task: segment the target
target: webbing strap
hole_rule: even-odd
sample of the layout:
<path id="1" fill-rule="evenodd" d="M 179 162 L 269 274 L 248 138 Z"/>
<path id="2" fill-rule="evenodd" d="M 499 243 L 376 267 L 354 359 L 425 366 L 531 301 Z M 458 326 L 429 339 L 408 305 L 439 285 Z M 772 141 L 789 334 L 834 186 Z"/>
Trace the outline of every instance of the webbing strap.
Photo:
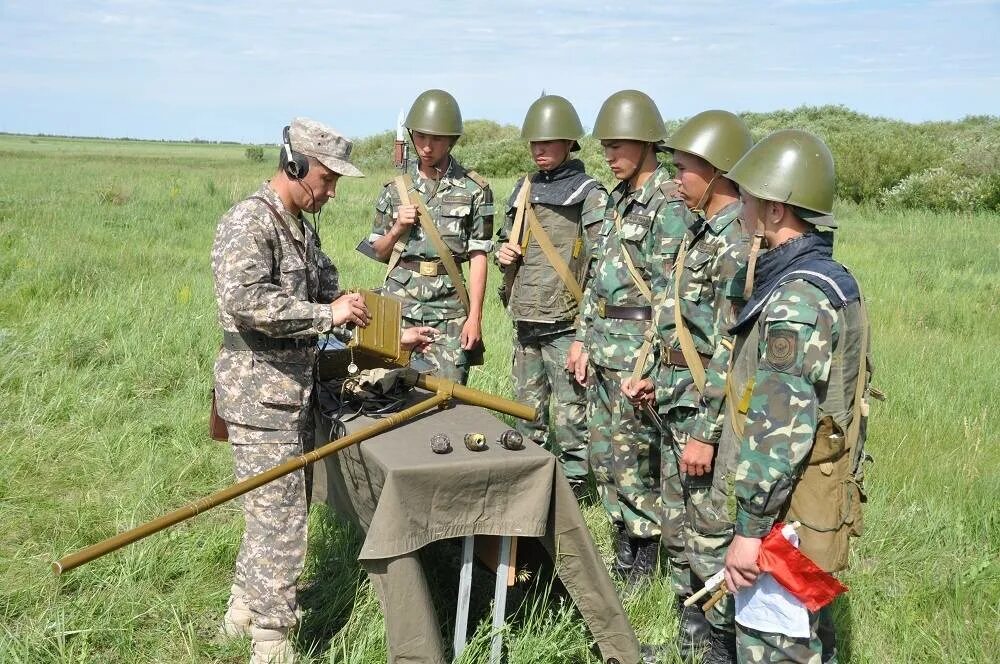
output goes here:
<path id="1" fill-rule="evenodd" d="M 400 261 L 412 231 L 412 226 L 408 226 L 403 234 L 394 245 L 388 264 L 384 280 L 388 278 L 390 274 Z M 405 191 L 405 184 L 401 184 L 402 180 L 402 175 L 393 179 L 393 185 L 397 190 L 397 192 Z M 404 204 L 408 204 L 408 197 L 400 196 Z"/>
<path id="2" fill-rule="evenodd" d="M 682 274 L 688 246 L 686 242 L 681 246 L 678 258 L 674 266 L 674 307 L 675 337 L 679 345 L 699 395 L 704 392 L 706 381 L 705 369 L 695 346 L 693 338 L 684 320 L 681 308 L 681 302 L 680 291 Z"/>
<path id="3" fill-rule="evenodd" d="M 644 340 L 639 349 L 635 365 L 631 376 L 634 383 L 641 379 L 644 372 L 653 347 L 653 336 L 655 327 L 651 324 L 644 334 Z"/>
<path id="4" fill-rule="evenodd" d="M 852 411 L 852 419 L 847 431 L 847 437 L 845 442 L 847 450 L 852 450 L 859 440 L 861 423 L 863 416 L 864 391 L 867 384 L 867 376 L 869 369 L 868 360 L 868 345 L 869 327 L 866 308 L 863 295 L 859 298 L 859 310 L 861 330 L 860 358 Z"/>
<path id="5" fill-rule="evenodd" d="M 620 252 L 627 269 L 637 288 L 642 294 L 648 302 L 652 303 L 653 299 L 651 290 L 639 273 L 635 266 L 629 253 L 625 246 L 621 236 L 622 230 L 620 215 L 617 209 L 615 209 L 613 218 L 618 234 Z"/>
<path id="6" fill-rule="evenodd" d="M 583 293 L 581 288 L 566 262 L 559 254 L 537 217 L 531 204 L 527 203 L 526 215 L 528 220 L 528 228 L 567 289 L 575 299 L 578 305 L 582 300 Z"/>
<path id="7" fill-rule="evenodd" d="M 525 174 L 522 184 L 515 201 L 516 211 L 508 241 L 522 245 L 522 255 L 524 250 L 523 244 L 524 240 L 524 218 L 531 187 L 530 176 Z M 509 299 L 514 283 L 522 261 L 518 260 L 505 269 L 503 275 L 503 291 Z"/>
<path id="8" fill-rule="evenodd" d="M 418 209 L 418 220 L 424 232 L 430 240 L 444 265 L 461 301 L 467 316 L 471 310 L 470 299 L 461 270 L 458 266 L 451 251 L 441 236 L 425 203 L 419 194 L 413 198 Z M 408 174 L 393 178 L 393 184 L 399 194 L 402 204 L 409 205 L 411 200 L 408 192 L 414 186 Z"/>

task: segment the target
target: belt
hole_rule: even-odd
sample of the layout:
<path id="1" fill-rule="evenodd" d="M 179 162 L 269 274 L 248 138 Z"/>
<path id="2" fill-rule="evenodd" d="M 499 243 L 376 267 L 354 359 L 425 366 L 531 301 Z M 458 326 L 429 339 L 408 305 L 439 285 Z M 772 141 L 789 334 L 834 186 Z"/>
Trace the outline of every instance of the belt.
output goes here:
<path id="1" fill-rule="evenodd" d="M 397 265 L 406 269 L 424 276 L 439 276 L 447 274 L 447 270 L 444 264 L 440 259 L 436 259 L 429 261 L 424 261 L 412 259 L 404 259 L 399 261 Z M 464 261 L 456 260 L 456 264 L 460 264 Z"/>
<path id="2" fill-rule="evenodd" d="M 274 338 L 252 330 L 244 330 L 237 332 L 223 330 L 223 348 L 230 351 L 258 351 L 301 349 L 317 346 L 317 337 L 289 338 Z"/>
<path id="3" fill-rule="evenodd" d="M 652 316 L 652 310 L 650 306 L 619 306 L 607 305 L 605 298 L 598 298 L 597 305 L 597 313 L 601 318 L 610 319 L 633 320 L 640 321 L 651 320 Z"/>
<path id="4" fill-rule="evenodd" d="M 661 363 L 667 366 L 674 366 L 687 368 L 690 367 L 681 350 L 671 348 L 662 356 Z M 699 359 L 704 368 L 708 368 L 711 358 L 700 354 L 698 354 Z"/>

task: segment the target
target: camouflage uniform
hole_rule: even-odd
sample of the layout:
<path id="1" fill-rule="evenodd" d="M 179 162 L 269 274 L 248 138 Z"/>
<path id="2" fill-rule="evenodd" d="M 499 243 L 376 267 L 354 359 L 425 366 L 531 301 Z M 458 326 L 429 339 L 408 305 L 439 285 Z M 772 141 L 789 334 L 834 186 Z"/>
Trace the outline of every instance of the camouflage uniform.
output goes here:
<path id="1" fill-rule="evenodd" d="M 517 421 L 516 426 L 522 434 L 556 454 L 568 480 L 585 480 L 588 474 L 587 449 L 586 393 L 566 368 L 569 347 L 575 338 L 575 319 L 578 313 L 578 305 L 525 225 L 526 246 L 512 285 L 508 309 L 515 326 L 512 366 L 515 399 L 536 408 L 539 416 L 535 422 Z M 579 283 L 583 284 L 608 200 L 607 191 L 601 184 L 586 175 L 581 160 L 572 160 L 550 172 L 540 172 L 532 176 L 532 203 L 539 222 Z M 517 210 L 515 203 L 522 184 L 522 179 L 515 186 L 507 207 L 506 222 L 497 234 L 497 247 L 508 241 Z M 554 436 L 549 437 L 550 407 L 554 412 Z"/>
<path id="2" fill-rule="evenodd" d="M 466 382 L 470 357 L 461 347 L 460 334 L 468 316 L 448 275 L 427 276 L 398 264 L 386 277 L 384 292 L 402 299 L 403 327 L 430 326 L 442 333 L 426 352 L 414 354 L 422 357 L 438 369 L 438 375 L 457 382 Z M 471 175 L 454 157 L 450 157 L 449 166 L 439 180 L 424 178 L 415 164 L 409 172 L 417 192 L 422 196 L 444 241 L 455 255 L 456 264 L 467 261 L 473 251 L 491 252 L 494 214 L 492 190 L 478 175 Z M 377 201 L 373 230 L 368 239 L 371 243 L 387 234 L 395 222 L 396 210 L 401 202 L 391 182 L 386 185 Z M 439 261 L 438 253 L 417 222 L 413 226 L 401 256 L 401 262 L 424 261 Z"/>
<path id="3" fill-rule="evenodd" d="M 622 247 L 628 252 L 646 284 L 663 279 L 669 272 L 685 233 L 693 220 L 682 200 L 676 196 L 676 188 L 665 166 L 661 164 L 639 190 L 629 192 L 627 182 L 621 182 L 612 192 L 600 234 L 594 271 L 585 292 L 577 335 L 589 355 L 594 387 L 589 391 L 588 412 L 591 468 L 603 503 L 613 523 L 624 523 L 630 536 L 646 539 L 660 537 L 660 432 L 647 413 L 636 413 L 620 390 L 621 383 L 632 374 L 640 349 L 647 334 L 652 336 L 651 321 L 608 318 L 601 315 L 606 306 L 643 307 L 650 305 L 636 285 L 621 255 Z M 622 229 L 620 235 L 615 226 L 615 214 L 620 216 Z"/>
<path id="4" fill-rule="evenodd" d="M 728 350 L 720 343 L 735 320 L 735 311 L 729 296 L 733 291 L 742 292 L 742 281 L 736 283 L 737 275 L 745 266 L 748 244 L 739 222 L 740 203 L 734 202 L 708 220 L 701 220 L 695 230 L 685 238 L 683 267 L 678 293 L 672 273 L 663 286 L 664 298 L 655 306 L 654 319 L 660 343 L 654 376 L 658 407 L 670 431 L 661 460 L 663 516 L 661 541 L 671 562 L 671 578 L 675 594 L 684 598 L 699 588 L 707 578 L 721 569 L 728 542 L 703 531 L 699 508 L 707 499 L 711 476 L 686 478 L 683 487 L 678 465 L 692 422 L 698 412 L 700 396 L 677 342 L 674 307 L 681 301 L 681 313 L 698 353 L 706 366 L 714 356 L 728 357 Z M 731 626 L 717 610 L 708 615 L 719 627 Z"/>
<path id="5" fill-rule="evenodd" d="M 322 251 L 314 228 L 306 220 L 289 215 L 275 191 L 266 183 L 254 194 L 267 200 L 282 214 L 284 225 L 278 225 L 264 203 L 250 198 L 234 205 L 219 221 L 211 254 L 219 321 L 225 333 L 237 334 L 256 350 L 224 344 L 215 365 L 215 388 L 219 415 L 228 422 L 238 481 L 303 453 L 303 442 L 313 440 L 311 407 L 317 335 L 332 330 L 332 302 L 339 294 L 337 269 Z M 246 526 L 236 566 L 235 584 L 243 590 L 256 627 L 273 630 L 296 624 L 296 581 L 303 567 L 307 537 L 305 477 L 301 469 L 245 495 L 243 504 Z"/>
<path id="6" fill-rule="evenodd" d="M 777 519 L 801 519 L 802 550 L 829 571 L 838 571 L 846 562 L 831 565 L 824 562 L 827 548 L 809 549 L 816 533 L 807 524 L 825 523 L 828 513 L 794 512 L 805 473 L 812 469 L 838 483 L 820 494 L 829 497 L 829 511 L 839 513 L 844 504 L 860 510 L 860 484 L 850 472 L 836 471 L 857 462 L 844 449 L 845 434 L 851 424 L 860 357 L 864 325 L 858 288 L 852 276 L 832 258 L 832 242 L 826 233 L 808 233 L 770 250 L 759 259 L 753 294 L 732 331 L 736 333 L 732 364 L 729 371 L 730 395 L 738 395 L 740 404 L 729 403 L 719 443 L 718 462 L 705 512 L 724 537 L 730 527 L 740 536 L 763 538 Z M 811 615 L 812 639 L 795 639 L 779 634 L 763 633 L 736 625 L 738 652 L 741 662 L 820 662 L 822 645 L 816 631 L 819 615 Z M 860 516 L 851 512 L 833 524 L 833 529 L 860 527 Z M 711 415 L 703 412 L 702 431 L 712 428 Z M 735 416 L 743 422 L 742 436 L 730 422 Z M 839 444 L 840 449 L 828 455 L 826 450 Z"/>

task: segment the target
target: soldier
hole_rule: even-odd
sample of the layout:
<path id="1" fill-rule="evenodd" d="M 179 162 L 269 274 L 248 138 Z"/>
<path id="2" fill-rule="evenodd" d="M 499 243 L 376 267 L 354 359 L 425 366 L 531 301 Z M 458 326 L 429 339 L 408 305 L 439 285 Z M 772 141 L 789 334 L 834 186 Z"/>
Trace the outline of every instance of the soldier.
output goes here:
<path id="1" fill-rule="evenodd" d="M 624 90 L 611 95 L 604 103 L 596 119 L 593 135 L 601 141 L 607 162 L 619 183 L 611 194 L 601 231 L 593 277 L 588 283 L 571 358 L 578 382 L 585 382 L 590 364 L 594 387 L 588 391 L 590 463 L 602 501 L 613 524 L 617 572 L 636 581 L 651 574 L 657 565 L 660 530 L 660 436 L 657 414 L 652 408 L 635 409 L 620 390 L 623 380 L 646 376 L 652 339 L 652 293 L 666 277 L 692 219 L 665 166 L 658 163 L 656 154 L 666 133 L 656 103 L 641 91 Z"/>
<path id="2" fill-rule="evenodd" d="M 439 331 L 438 341 L 421 355 L 435 367 L 439 376 L 464 384 L 470 366 L 482 363 L 481 320 L 487 273 L 487 252 L 492 251 L 493 217 L 493 195 L 488 183 L 475 172 L 465 169 L 450 153 L 464 130 L 460 110 L 454 98 L 445 91 L 431 89 L 417 96 L 404 121 L 418 158 L 405 179 L 387 183 L 378 200 L 372 233 L 367 240 L 376 259 L 388 263 L 384 291 L 403 300 L 404 326 L 427 325 Z M 468 288 L 462 276 L 461 263 L 470 262 Z"/>
<path id="3" fill-rule="evenodd" d="M 558 456 L 565 475 L 578 496 L 585 492 L 588 472 L 587 449 L 586 397 L 584 388 L 575 381 L 568 363 L 569 348 L 575 337 L 576 318 L 588 267 L 608 199 L 606 188 L 586 174 L 582 160 L 570 158 L 584 132 L 579 117 L 568 99 L 550 94 L 533 102 L 526 115 L 520 135 L 530 143 L 530 151 L 539 171 L 527 180 L 518 180 L 507 205 L 506 222 L 498 232 L 496 260 L 505 274 L 501 296 L 515 325 L 512 367 L 515 399 L 536 408 L 540 417 L 533 423 L 518 421 L 518 430 L 538 444 L 545 445 Z M 549 406 L 555 413 L 554 436 L 549 440 Z"/>
<path id="4" fill-rule="evenodd" d="M 352 143 L 330 128 L 312 120 L 297 118 L 286 128 L 278 172 L 253 195 L 233 206 L 219 221 L 213 246 L 212 264 L 223 343 L 215 365 L 215 391 L 219 415 L 227 422 L 238 482 L 300 455 L 313 439 L 311 409 L 318 335 L 351 325 L 367 325 L 369 315 L 360 294 L 342 294 L 337 269 L 321 250 L 315 226 L 304 219 L 302 212 L 317 213 L 334 195 L 339 176 L 358 177 L 363 175 L 349 160 Z M 283 664 L 296 661 L 287 633 L 297 624 L 296 582 L 303 567 L 307 537 L 307 489 L 303 471 L 295 471 L 245 495 L 243 505 L 246 524 L 222 632 L 229 636 L 253 636 L 252 664 Z M 431 329 L 416 327 L 404 335 L 406 344 L 431 342 Z"/>
<path id="5" fill-rule="evenodd" d="M 686 235 L 672 274 L 653 309 L 658 336 L 658 361 L 650 378 L 623 384 L 623 390 L 637 402 L 652 397 L 655 386 L 657 406 L 666 429 L 661 469 L 663 511 L 661 540 L 671 562 L 671 579 L 680 616 L 678 646 L 686 661 L 703 646 L 710 632 L 706 616 L 697 606 L 684 607 L 682 602 L 722 568 L 730 528 L 711 519 L 714 513 L 705 507 L 709 496 L 714 445 L 687 439 L 705 389 L 705 375 L 710 362 L 726 362 L 730 353 L 721 342 L 736 319 L 731 294 L 735 289 L 742 293 L 748 242 L 739 222 L 740 204 L 737 186 L 723 176 L 752 145 L 751 134 L 743 121 L 733 113 L 714 109 L 694 116 L 677 129 L 664 144 L 672 151 L 679 193 L 690 210 L 699 217 L 697 225 Z M 732 662 L 734 639 L 731 602 L 723 600 L 709 615 L 713 628 L 712 650 L 705 662 Z"/>
<path id="6" fill-rule="evenodd" d="M 726 176 L 740 187 L 745 229 L 755 235 L 748 271 L 753 291 L 731 330 L 735 335 L 732 363 L 726 381 L 726 414 L 719 445 L 712 491 L 719 494 L 715 505 L 726 505 L 729 492 L 735 500 L 734 535 L 725 557 L 726 584 L 735 592 L 753 586 L 759 573 L 756 562 L 761 541 L 777 520 L 799 521 L 800 550 L 830 573 L 846 568 L 849 537 L 861 534 L 861 476 L 871 367 L 868 323 L 860 290 L 854 277 L 832 257 L 832 232 L 818 229 L 838 227 L 831 213 L 835 186 L 833 157 L 826 145 L 812 134 L 795 129 L 772 133 L 749 151 Z M 819 662 L 826 644 L 826 657 L 834 657 L 834 643 L 819 643 L 820 614 L 810 614 L 811 639 L 798 639 L 736 625 L 737 654 L 740 662 Z M 768 250 L 757 261 L 755 249 L 762 243 Z M 732 476 L 732 490 L 720 477 Z"/>

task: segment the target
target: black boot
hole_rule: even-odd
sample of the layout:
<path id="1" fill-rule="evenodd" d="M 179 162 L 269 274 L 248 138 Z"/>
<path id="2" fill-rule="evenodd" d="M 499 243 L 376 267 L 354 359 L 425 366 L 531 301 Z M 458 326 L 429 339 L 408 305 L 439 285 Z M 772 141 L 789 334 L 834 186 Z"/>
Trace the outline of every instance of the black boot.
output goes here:
<path id="1" fill-rule="evenodd" d="M 708 644 L 711 626 L 701 608 L 696 604 L 686 607 L 682 606 L 685 598 L 678 598 L 678 634 L 677 641 L 678 649 L 684 662 L 694 662 Z"/>
<path id="2" fill-rule="evenodd" d="M 630 538 L 624 523 L 615 521 L 612 535 L 616 558 L 614 569 L 618 576 L 625 578 L 630 573 L 635 561 L 635 557 L 631 538 Z"/>
<path id="3" fill-rule="evenodd" d="M 711 629 L 709 635 L 708 643 L 709 647 L 702 661 L 705 664 L 735 664 L 737 660 L 736 657 L 736 641 L 734 632 L 728 632 L 717 629 Z"/>
<path id="4" fill-rule="evenodd" d="M 629 585 L 636 585 L 650 578 L 653 574 L 657 567 L 660 542 L 658 538 L 633 538 L 632 543 L 635 551 L 634 562 L 629 574 Z"/>

